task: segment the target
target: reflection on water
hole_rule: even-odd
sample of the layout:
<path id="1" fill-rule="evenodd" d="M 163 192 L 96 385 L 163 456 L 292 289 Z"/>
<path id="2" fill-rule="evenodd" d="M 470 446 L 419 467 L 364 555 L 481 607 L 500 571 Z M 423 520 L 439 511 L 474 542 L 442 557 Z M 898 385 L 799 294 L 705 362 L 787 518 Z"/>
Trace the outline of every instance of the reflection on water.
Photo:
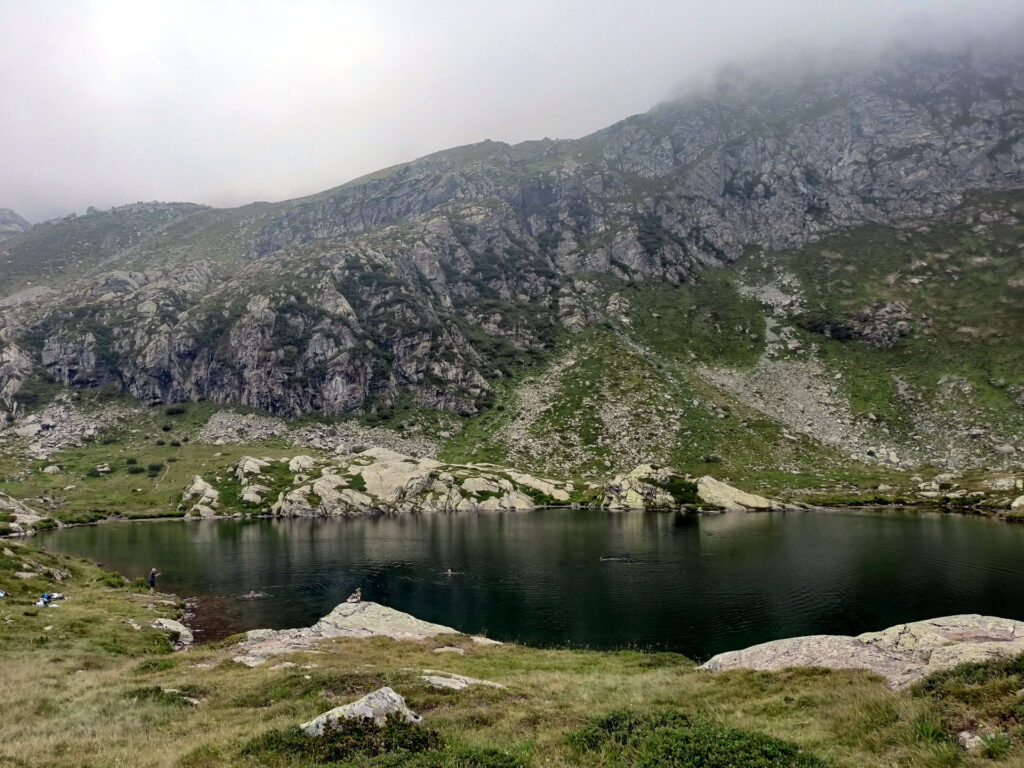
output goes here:
<path id="1" fill-rule="evenodd" d="M 527 513 L 356 519 L 163 522 L 112 524 L 51 532 L 40 537 L 50 549 L 91 557 L 133 578 L 155 567 L 162 572 L 160 588 L 201 597 L 199 621 L 207 640 L 249 628 L 309 625 L 360 586 L 364 597 L 464 631 L 530 644 L 670 649 L 698 658 L 775 638 L 814 633 L 857 633 L 911 620 L 956 613 L 989 613 L 1024 620 L 1024 605 L 1017 598 L 1024 586 L 1024 528 L 971 518 L 918 513 L 794 512 L 699 516 L 657 513 L 610 513 L 593 510 L 540 510 Z M 254 590 L 260 599 L 245 599 Z"/>

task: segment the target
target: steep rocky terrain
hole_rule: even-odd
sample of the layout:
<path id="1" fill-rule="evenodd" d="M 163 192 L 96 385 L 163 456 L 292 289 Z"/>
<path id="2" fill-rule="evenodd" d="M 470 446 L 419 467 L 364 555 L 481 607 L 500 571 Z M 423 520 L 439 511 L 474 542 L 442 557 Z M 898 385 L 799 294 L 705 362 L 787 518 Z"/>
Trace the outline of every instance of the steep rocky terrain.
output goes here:
<path id="1" fill-rule="evenodd" d="M 430 155 L 305 199 L 222 211 L 189 204 L 141 203 L 42 224 L 6 238 L 0 248 L 0 402 L 15 415 L 47 402 L 57 386 L 123 391 L 146 405 L 203 400 L 258 409 L 282 417 L 352 417 L 440 447 L 441 459 L 498 461 L 560 476 L 608 475 L 650 460 L 702 475 L 710 468 L 733 474 L 786 473 L 797 484 L 859 464 L 902 470 L 933 462 L 950 467 L 1012 464 L 1023 446 L 1024 387 L 1018 351 L 1021 226 L 1024 174 L 1024 68 L 1021 45 L 1002 44 L 953 55 L 908 52 L 869 67 L 771 80 L 740 74 L 579 140 L 476 144 Z"/>
<path id="2" fill-rule="evenodd" d="M 0 241 L 4 240 L 17 234 L 25 232 L 30 228 L 29 222 L 12 210 L 4 208 L 0 210 Z"/>

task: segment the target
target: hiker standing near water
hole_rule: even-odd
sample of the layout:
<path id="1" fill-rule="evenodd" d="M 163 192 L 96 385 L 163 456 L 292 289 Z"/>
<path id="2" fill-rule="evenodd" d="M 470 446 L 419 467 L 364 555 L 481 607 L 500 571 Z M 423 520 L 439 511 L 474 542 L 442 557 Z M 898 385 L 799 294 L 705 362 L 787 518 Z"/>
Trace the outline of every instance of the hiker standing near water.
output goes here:
<path id="1" fill-rule="evenodd" d="M 155 591 L 156 582 L 156 578 L 160 575 L 154 566 L 150 571 L 148 579 L 150 586 L 150 591 L 151 593 Z"/>

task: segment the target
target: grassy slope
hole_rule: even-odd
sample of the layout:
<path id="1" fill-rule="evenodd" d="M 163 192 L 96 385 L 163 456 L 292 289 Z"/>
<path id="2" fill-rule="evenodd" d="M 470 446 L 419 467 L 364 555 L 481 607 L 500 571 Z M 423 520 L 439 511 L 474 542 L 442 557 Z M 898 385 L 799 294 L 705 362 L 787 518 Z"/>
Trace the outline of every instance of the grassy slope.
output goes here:
<path id="1" fill-rule="evenodd" d="M 902 233 L 888 227 L 866 227 L 831 237 L 805 248 L 776 254 L 749 254 L 736 265 L 753 280 L 771 278 L 776 268 L 797 275 L 806 300 L 805 316 L 815 312 L 842 322 L 865 308 L 901 300 L 913 314 L 911 335 L 886 348 L 876 348 L 859 341 L 841 341 L 805 331 L 802 339 L 820 346 L 822 360 L 832 368 L 843 372 L 850 403 L 856 413 L 872 412 L 898 433 L 907 434 L 911 428 L 904 404 L 899 401 L 894 376 L 900 376 L 929 404 L 940 400 L 941 380 L 960 377 L 972 388 L 970 399 L 949 406 L 973 410 L 976 421 L 1019 431 L 1024 425 L 1024 409 L 1015 403 L 1014 387 L 1024 386 L 1024 315 L 1018 310 L 1024 294 L 1024 269 L 1021 262 L 1024 224 L 995 223 L 976 230 L 977 223 L 964 221 L 964 209 L 950 219 L 933 225 L 925 232 Z M 981 210 L 1010 212 L 1019 219 L 1024 211 L 1021 195 L 990 196 L 977 203 Z"/>
<path id="2" fill-rule="evenodd" d="M 128 422 L 79 447 L 68 448 L 43 461 L 24 460 L 9 452 L 0 452 L 0 477 L 5 478 L 5 492 L 28 501 L 42 512 L 49 508 L 37 501 L 41 496 L 60 501 L 48 511 L 53 517 L 66 522 L 87 522 L 113 515 L 135 518 L 177 516 L 185 514 L 177 509 L 181 495 L 194 474 L 224 479 L 218 485 L 229 491 L 235 487 L 233 472 L 240 458 L 246 455 L 280 458 L 316 451 L 297 448 L 279 441 L 266 441 L 258 444 L 218 446 L 198 443 L 193 440 L 213 409 L 209 404 L 184 404 L 185 414 L 167 415 L 165 408 L 140 408 Z M 240 505 L 232 506 L 226 494 L 222 512 L 244 511 Z M 63 471 L 54 475 L 43 474 L 42 468 L 55 463 Z M 98 475 L 92 470 L 106 462 L 112 470 L 108 475 Z"/>
<path id="3" fill-rule="evenodd" d="M 247 668 L 231 662 L 232 648 L 200 647 L 173 656 L 161 634 L 145 626 L 174 608 L 125 586 L 83 561 L 49 555 L 18 543 L 8 543 L 10 553 L 0 557 L 0 585 L 15 592 L 0 602 L 0 676 L 5 682 L 4 737 L 0 744 L 0 764 L 16 766 L 203 766 L 308 765 L 304 760 L 291 761 L 272 751 L 244 757 L 242 747 L 260 734 L 289 726 L 390 683 L 449 745 L 426 765 L 640 766 L 639 756 L 608 750 L 581 755 L 566 743 L 567 733 L 612 710 L 681 712 L 714 727 L 742 728 L 784 738 L 821 756 L 836 768 L 890 765 L 913 767 L 988 764 L 953 745 L 951 729 L 966 726 L 1007 730 L 1012 739 L 1002 765 L 1024 765 L 1014 693 L 1021 684 L 1021 665 L 995 665 L 944 676 L 925 691 L 895 693 L 866 673 L 801 670 L 773 674 L 737 672 L 716 676 L 697 671 L 689 661 L 671 654 L 535 650 L 516 646 L 484 647 L 457 639 L 466 655 L 434 654 L 434 641 L 336 640 L 324 646 L 326 653 L 293 655 L 292 661 L 316 665 L 308 669 Z M 41 577 L 26 582 L 11 577 L 11 571 L 27 568 L 26 560 L 71 571 L 73 577 L 55 586 L 69 596 L 59 609 L 35 609 L 30 605 L 36 594 L 55 585 Z M 459 692 L 436 692 L 417 679 L 415 669 L 438 668 L 507 684 L 508 690 L 472 688 Z M 456 753 L 471 747 L 496 747 L 517 757 L 514 763 L 482 758 L 457 760 Z M 194 708 L 163 688 L 177 689 L 202 701 Z M 399 756 L 354 765 L 404 765 L 407 760 Z"/>
<path id="4" fill-rule="evenodd" d="M 672 407 L 682 410 L 681 424 L 665 444 L 650 445 L 649 456 L 686 473 L 723 477 L 778 493 L 825 485 L 841 488 L 872 488 L 880 482 L 895 482 L 894 474 L 879 467 L 860 465 L 802 436 L 784 436 L 782 427 L 703 380 L 695 371 L 696 364 L 744 368 L 754 364 L 764 350 L 764 310 L 757 302 L 740 296 L 731 270 L 707 270 L 698 283 L 679 286 L 620 282 L 592 275 L 600 285 L 602 299 L 616 291 L 634 307 L 629 326 L 611 319 L 565 341 L 554 358 L 557 362 L 575 354 L 575 364 L 561 370 L 557 363 L 547 371 L 558 371 L 551 385 L 550 407 L 541 413 L 530 429 L 537 443 L 532 453 L 511 454 L 498 433 L 516 413 L 516 388 L 545 375 L 544 369 L 521 375 L 499 391 L 495 407 L 465 422 L 464 429 L 448 442 L 442 455 L 449 460 L 521 464 L 537 472 L 552 474 L 552 464 L 565 466 L 557 473 L 593 480 L 614 471 L 628 471 L 636 464 L 612 447 L 616 434 L 601 423 L 597 413 L 604 402 L 614 400 L 633 414 L 631 422 L 641 438 L 651 420 L 662 418 L 658 408 Z M 574 455 L 559 436 L 571 433 L 580 446 Z"/>
<path id="5" fill-rule="evenodd" d="M 708 473 L 781 495 L 820 486 L 835 497 L 869 493 L 881 483 L 905 487 L 907 479 L 877 466 L 857 465 L 804 437 L 786 435 L 780 426 L 710 385 L 695 372 L 695 365 L 746 368 L 764 352 L 765 307 L 739 293 L 737 280 L 756 285 L 790 273 L 799 281 L 805 308 L 790 319 L 802 340 L 830 370 L 839 371 L 854 414 L 873 413 L 895 439 L 911 439 L 915 426 L 907 415 L 913 407 L 899 400 L 895 376 L 899 376 L 925 404 L 954 416 L 962 424 L 994 425 L 1002 435 L 1019 434 L 1024 425 L 1024 409 L 1014 402 L 1024 385 L 1024 347 L 1014 341 L 1024 333 L 1024 317 L 1017 309 L 1024 291 L 1020 254 L 1024 225 L 994 223 L 978 229 L 978 210 L 1013 212 L 1020 219 L 1024 204 L 1019 194 L 979 199 L 922 233 L 866 226 L 794 251 L 746 255 L 733 269 L 707 270 L 691 285 L 619 281 L 606 275 L 582 275 L 598 289 L 589 298 L 592 312 L 602 318 L 607 297 L 617 291 L 633 307 L 629 325 L 609 316 L 581 335 L 564 337 L 540 365 L 509 358 L 506 379 L 496 379 L 494 406 L 471 420 L 444 446 L 443 459 L 514 463 L 541 474 L 589 480 L 632 468 L 634 458 L 652 458 L 694 475 Z M 149 438 L 123 433 L 105 448 L 94 444 L 52 458 L 68 472 L 58 476 L 18 475 L 25 463 L 0 456 L 0 476 L 19 480 L 9 492 L 27 499 L 48 492 L 68 498 L 60 514 L 74 515 L 100 509 L 122 514 L 171 514 L 179 492 L 193 473 L 225 468 L 238 453 L 273 453 L 284 446 L 247 446 L 218 450 L 187 444 L 178 449 L 155 446 L 155 439 L 181 437 L 177 431 L 159 435 L 160 413 L 151 410 L 137 428 Z M 842 341 L 800 328 L 815 313 L 843 323 L 868 306 L 902 300 L 911 311 L 912 334 L 887 348 L 875 348 L 862 341 Z M 554 377 L 550 407 L 531 425 L 531 435 L 551 449 L 513 455 L 497 434 L 516 410 L 516 391 L 574 352 L 576 363 Z M 239 228 L 251 231 L 272 206 L 259 204 L 231 211 L 199 211 L 174 224 L 144 247 L 160 247 L 185 235 L 227 254 Z M 641 444 L 645 426 L 660 420 L 666 407 L 682 410 L 682 422 L 671 436 L 658 431 L 650 451 L 621 451 L 615 445 L 623 429 L 602 423 L 597 412 L 611 400 L 629 408 Z M 432 435 L 448 429 L 447 422 L 405 400 L 366 416 L 387 427 L 420 427 Z M 135 457 L 141 467 L 170 460 L 166 476 L 127 475 L 121 457 Z M 88 469 L 107 460 L 116 468 L 111 478 L 87 478 Z M 949 394 L 952 380 L 966 382 L 970 395 Z M 190 405 L 193 414 L 208 414 L 206 405 Z M 73 493 L 60 490 L 71 483 L 78 487 Z M 40 383 L 40 399 L 50 394 Z"/>

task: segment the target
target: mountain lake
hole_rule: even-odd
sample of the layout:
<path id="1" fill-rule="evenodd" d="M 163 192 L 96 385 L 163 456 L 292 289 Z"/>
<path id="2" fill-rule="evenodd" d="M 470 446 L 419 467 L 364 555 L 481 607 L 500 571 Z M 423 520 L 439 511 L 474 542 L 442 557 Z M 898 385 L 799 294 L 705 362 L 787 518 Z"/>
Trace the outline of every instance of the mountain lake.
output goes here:
<path id="1" fill-rule="evenodd" d="M 49 550 L 86 557 L 133 579 L 159 569 L 158 589 L 197 599 L 195 620 L 200 643 L 258 627 L 280 628 L 310 625 L 361 586 L 363 598 L 469 633 L 536 646 L 675 651 L 696 659 L 774 639 L 809 634 L 855 634 L 909 621 L 961 613 L 979 613 L 1024 620 L 1024 527 L 974 517 L 915 511 L 809 511 L 762 513 L 691 514 L 544 509 L 531 512 L 341 519 L 278 519 L 129 522 L 77 527 L 40 534 L 35 541 Z"/>

